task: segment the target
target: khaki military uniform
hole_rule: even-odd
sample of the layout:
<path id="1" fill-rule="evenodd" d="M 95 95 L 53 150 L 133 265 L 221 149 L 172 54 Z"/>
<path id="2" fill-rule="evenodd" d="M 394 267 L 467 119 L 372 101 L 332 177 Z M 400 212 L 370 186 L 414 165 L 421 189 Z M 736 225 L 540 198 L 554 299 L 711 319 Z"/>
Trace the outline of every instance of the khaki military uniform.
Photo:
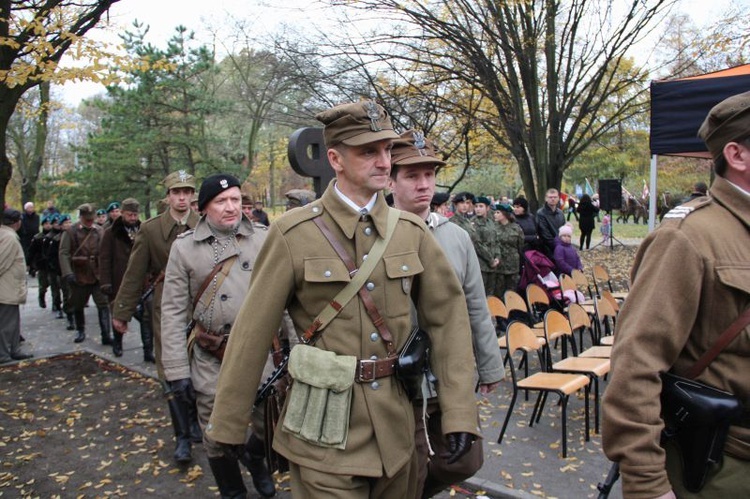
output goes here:
<path id="1" fill-rule="evenodd" d="M 677 375 L 684 375 L 697 359 L 713 345 L 719 336 L 750 304 L 750 196 L 718 176 L 711 189 L 711 198 L 694 201 L 674 209 L 664 218 L 662 225 L 641 244 L 633 267 L 631 291 L 618 317 L 616 335 L 612 357 L 612 379 L 603 399 L 603 446 L 608 458 L 620 464 L 625 498 L 653 498 L 666 492 L 672 487 L 679 491 L 679 483 L 670 483 L 665 467 L 665 453 L 658 443 L 663 423 L 660 417 L 659 395 L 662 388 L 658 372 L 672 369 Z M 745 327 L 738 337 L 728 345 L 697 379 L 708 384 L 732 393 L 747 403 L 750 398 L 750 327 Z M 750 430 L 746 417 L 743 425 L 731 427 L 725 453 L 744 462 L 744 473 L 736 473 L 735 480 L 744 481 L 744 491 L 748 492 L 750 465 Z"/>
<path id="2" fill-rule="evenodd" d="M 388 208 L 381 193 L 369 216 L 362 217 L 337 195 L 331 183 L 321 199 L 285 214 L 270 227 L 268 238 L 257 260 L 250 292 L 232 330 L 219 380 L 214 410 L 206 433 L 216 441 L 237 444 L 243 442 L 256 390 L 260 381 L 266 354 L 286 307 L 300 335 L 324 307 L 351 279 L 348 271 L 312 219 L 320 216 L 359 265 L 369 252 L 378 234 L 384 234 Z M 423 221 L 411 214 L 402 212 L 395 232 L 382 258 L 369 278 L 367 286 L 393 337 L 397 350 L 402 347 L 411 329 L 411 285 L 417 285 L 420 323 L 432 338 L 432 367 L 440 383 L 439 398 L 443 414 L 443 433 L 464 432 L 478 435 L 476 403 L 473 394 L 474 366 L 468 317 L 460 286 L 451 267 Z M 299 474 L 313 470 L 329 475 L 391 478 L 414 466 L 414 419 L 411 404 L 396 378 L 389 376 L 367 383 L 354 383 L 349 432 L 345 450 L 320 447 L 301 440 L 284 431 L 276 432 L 273 448 L 299 466 Z M 387 355 L 386 347 L 359 299 L 355 297 L 325 329 L 315 346 L 342 355 L 353 355 L 360 359 L 383 358 Z M 393 492 L 390 497 L 405 497 L 406 491 Z"/>
<path id="3" fill-rule="evenodd" d="M 190 313 L 194 299 L 200 288 L 215 266 L 215 255 L 214 238 L 206 220 L 202 219 L 195 229 L 181 234 L 173 244 L 166 270 L 162 300 L 162 346 L 161 359 L 167 381 L 190 378 L 197 393 L 198 418 L 204 428 L 212 410 L 221 363 L 216 357 L 195 344 L 189 353 L 185 328 L 191 318 Z M 247 294 L 256 258 L 267 234 L 267 228 L 259 224 L 253 224 L 244 216 L 237 232 L 236 240 L 230 243 L 219 257 L 221 261 L 237 255 L 226 277 L 216 289 L 217 279 L 207 286 L 191 316 L 205 329 L 216 332 L 228 333 L 238 314 Z M 206 453 L 211 457 L 223 455 L 220 448 L 207 439 Z"/>
<path id="4" fill-rule="evenodd" d="M 196 226 L 199 216 L 195 213 L 190 211 L 184 223 L 176 222 L 167 208 L 165 212 L 142 223 L 139 231 L 136 236 L 126 272 L 112 307 L 113 318 L 128 322 L 132 318 L 143 291 L 143 283 L 148 275 L 153 279 L 166 268 L 171 246 L 178 235 Z M 163 281 L 156 286 L 154 293 L 153 321 L 154 339 L 154 351 L 159 378 L 164 380 L 164 375 L 161 360 L 161 307 L 163 287 Z"/>

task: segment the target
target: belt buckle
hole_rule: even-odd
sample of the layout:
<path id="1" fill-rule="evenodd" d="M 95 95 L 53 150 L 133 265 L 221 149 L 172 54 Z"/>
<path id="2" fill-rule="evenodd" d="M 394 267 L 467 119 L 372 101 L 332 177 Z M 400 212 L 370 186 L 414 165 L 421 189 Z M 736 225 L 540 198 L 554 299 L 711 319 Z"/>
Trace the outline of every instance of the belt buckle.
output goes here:
<path id="1" fill-rule="evenodd" d="M 367 359 L 359 360 L 358 377 L 358 381 L 362 383 L 367 383 L 375 381 L 376 377 L 376 373 L 375 364 L 376 361 Z M 364 366 L 367 364 L 371 364 L 373 365 L 371 373 L 371 377 L 365 378 L 364 375 Z"/>

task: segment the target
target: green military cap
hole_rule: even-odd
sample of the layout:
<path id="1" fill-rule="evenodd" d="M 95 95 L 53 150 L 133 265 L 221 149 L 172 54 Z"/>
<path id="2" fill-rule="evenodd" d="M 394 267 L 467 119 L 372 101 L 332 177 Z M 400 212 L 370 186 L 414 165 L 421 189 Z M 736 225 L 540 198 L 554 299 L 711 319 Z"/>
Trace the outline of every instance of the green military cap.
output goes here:
<path id="1" fill-rule="evenodd" d="M 116 209 L 120 209 L 121 207 L 120 203 L 116 201 L 112 202 L 111 202 L 106 209 L 106 213 L 108 213 Z"/>
<path id="2" fill-rule="evenodd" d="M 699 137 L 703 139 L 714 159 L 722 156 L 724 147 L 727 143 L 750 136 L 750 92 L 745 92 L 725 99 L 713 107 L 702 124 L 698 132 Z"/>
<path id="3" fill-rule="evenodd" d="M 410 130 L 401 134 L 399 139 L 395 140 L 391 152 L 391 162 L 393 166 L 424 165 L 442 166 L 447 163 L 437 158 L 436 153 L 436 149 L 431 141 L 425 137 L 423 132 L 415 130 Z"/>
<path id="4" fill-rule="evenodd" d="M 475 204 L 483 204 L 489 207 L 493 206 L 490 200 L 490 199 L 484 196 L 478 196 L 475 201 Z"/>
<path id="5" fill-rule="evenodd" d="M 85 204 L 80 205 L 77 209 L 81 218 L 89 218 L 93 219 L 96 215 L 96 210 L 92 205 L 88 203 L 83 203 Z"/>
<path id="6" fill-rule="evenodd" d="M 96 215 L 98 216 L 101 215 L 106 215 L 107 213 L 108 212 L 104 209 L 99 209 L 96 211 Z"/>
<path id="7" fill-rule="evenodd" d="M 195 190 L 196 186 L 195 177 L 184 170 L 179 170 L 169 174 L 162 182 L 168 192 L 170 189 L 184 188 L 190 188 Z"/>
<path id="8" fill-rule="evenodd" d="M 358 146 L 387 139 L 395 139 L 400 138 L 395 132 L 389 115 L 383 107 L 371 100 L 366 100 L 355 103 L 343 104 L 317 114 L 315 118 L 325 125 L 324 132 L 324 139 L 327 147 L 332 147 L 340 143 L 350 146 Z"/>
<path id="9" fill-rule="evenodd" d="M 139 201 L 133 198 L 126 198 L 122 203 L 121 207 L 122 211 L 126 211 L 135 213 L 139 213 L 140 206 Z"/>

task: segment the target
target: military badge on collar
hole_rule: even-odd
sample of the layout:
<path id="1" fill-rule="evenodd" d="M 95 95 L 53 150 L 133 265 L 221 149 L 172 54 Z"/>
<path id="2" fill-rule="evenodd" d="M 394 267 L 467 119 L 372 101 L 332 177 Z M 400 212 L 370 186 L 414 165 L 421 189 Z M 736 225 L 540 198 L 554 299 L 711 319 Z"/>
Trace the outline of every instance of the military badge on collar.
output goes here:
<path id="1" fill-rule="evenodd" d="M 374 101 L 370 100 L 364 103 L 364 107 L 367 113 L 368 117 L 371 121 L 370 127 L 373 132 L 378 132 L 382 130 L 382 129 L 379 123 L 380 117 L 380 111 L 377 105 Z"/>

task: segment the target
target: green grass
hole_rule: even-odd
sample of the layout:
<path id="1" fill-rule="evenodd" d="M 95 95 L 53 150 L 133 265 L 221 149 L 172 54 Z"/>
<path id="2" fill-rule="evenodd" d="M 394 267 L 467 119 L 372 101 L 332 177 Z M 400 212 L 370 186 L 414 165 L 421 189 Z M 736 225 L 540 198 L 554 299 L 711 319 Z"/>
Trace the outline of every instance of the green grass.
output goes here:
<path id="1" fill-rule="evenodd" d="M 613 227 L 613 234 L 615 238 L 622 239 L 642 239 L 646 237 L 648 233 L 648 226 L 641 223 L 636 225 L 632 221 L 626 224 L 616 222 Z M 597 221 L 592 237 L 592 242 L 601 240 L 601 233 L 600 231 L 601 223 Z M 577 239 L 580 235 L 580 231 L 578 227 L 578 223 L 571 219 L 570 223 L 573 224 L 574 230 L 574 234 L 573 241 L 577 243 Z"/>

